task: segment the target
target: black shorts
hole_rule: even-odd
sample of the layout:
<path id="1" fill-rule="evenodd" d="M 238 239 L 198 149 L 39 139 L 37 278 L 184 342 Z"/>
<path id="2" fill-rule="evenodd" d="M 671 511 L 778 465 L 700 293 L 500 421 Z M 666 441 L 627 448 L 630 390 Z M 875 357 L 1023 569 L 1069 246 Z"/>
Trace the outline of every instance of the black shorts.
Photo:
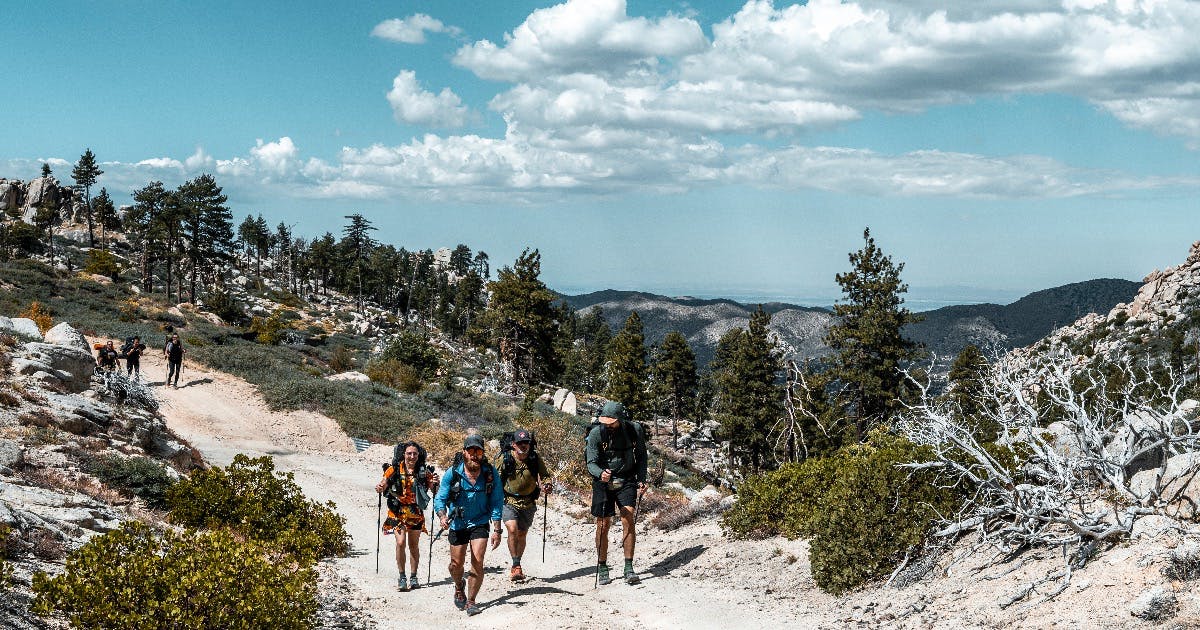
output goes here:
<path id="1" fill-rule="evenodd" d="M 448 538 L 450 546 L 466 545 L 469 541 L 477 539 L 487 539 L 489 536 L 488 524 L 485 524 L 459 530 L 451 529 Z"/>
<path id="2" fill-rule="evenodd" d="M 636 503 L 638 484 L 637 480 L 613 480 L 621 484 L 621 488 L 613 489 L 609 485 L 594 478 L 592 482 L 592 495 L 591 512 L 592 516 L 600 518 L 605 517 L 613 517 L 616 513 L 615 506 L 634 507 Z"/>

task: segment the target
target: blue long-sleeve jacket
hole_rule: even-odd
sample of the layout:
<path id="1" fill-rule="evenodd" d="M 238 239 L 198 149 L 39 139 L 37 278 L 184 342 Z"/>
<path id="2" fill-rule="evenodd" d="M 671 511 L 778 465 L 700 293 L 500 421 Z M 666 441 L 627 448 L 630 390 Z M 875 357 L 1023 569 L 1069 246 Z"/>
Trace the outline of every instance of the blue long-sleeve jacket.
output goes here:
<path id="1" fill-rule="evenodd" d="M 465 475 L 465 464 L 461 463 L 453 467 L 442 476 L 434 503 L 435 512 L 440 513 L 448 508 L 451 487 L 457 480 L 461 485 L 462 491 L 457 502 L 449 508 L 462 507 L 461 513 L 454 511 L 450 525 L 451 530 L 460 530 L 482 525 L 487 525 L 489 520 L 500 522 L 504 500 L 502 484 L 498 472 L 489 463 L 482 463 L 483 469 L 473 485 Z M 486 492 L 488 474 L 492 476 L 492 486 L 490 494 Z"/>

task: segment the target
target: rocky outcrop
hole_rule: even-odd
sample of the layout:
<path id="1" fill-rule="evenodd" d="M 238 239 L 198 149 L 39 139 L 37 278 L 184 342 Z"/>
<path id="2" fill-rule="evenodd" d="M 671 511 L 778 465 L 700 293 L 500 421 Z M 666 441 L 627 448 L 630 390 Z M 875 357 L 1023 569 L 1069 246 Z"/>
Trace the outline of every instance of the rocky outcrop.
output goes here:
<path id="1" fill-rule="evenodd" d="M 25 186 L 23 182 L 19 180 L 12 180 L 0 178 L 0 211 L 20 208 L 23 204 L 25 193 Z"/>
<path id="2" fill-rule="evenodd" d="M 41 331 L 33 320 L 26 318 L 11 318 L 0 316 L 0 332 L 9 332 L 18 334 L 29 338 L 38 339 L 42 338 Z"/>
<path id="3" fill-rule="evenodd" d="M 47 343 L 77 348 L 90 355 L 91 351 L 91 346 L 83 335 L 69 324 L 65 322 L 61 322 L 53 327 L 44 334 L 44 341 Z"/>
<path id="4" fill-rule="evenodd" d="M 24 353 L 14 358 L 12 364 L 15 372 L 32 376 L 39 372 L 43 372 L 54 377 L 69 391 L 78 393 L 88 389 L 95 369 L 95 362 L 90 352 L 75 347 L 46 343 L 31 342 L 24 345 Z"/>
<path id="5" fill-rule="evenodd" d="M 23 210 L 35 209 L 44 206 L 48 206 L 58 209 L 62 200 L 62 189 L 57 179 L 52 176 L 35 178 L 29 182 L 25 195 Z"/>

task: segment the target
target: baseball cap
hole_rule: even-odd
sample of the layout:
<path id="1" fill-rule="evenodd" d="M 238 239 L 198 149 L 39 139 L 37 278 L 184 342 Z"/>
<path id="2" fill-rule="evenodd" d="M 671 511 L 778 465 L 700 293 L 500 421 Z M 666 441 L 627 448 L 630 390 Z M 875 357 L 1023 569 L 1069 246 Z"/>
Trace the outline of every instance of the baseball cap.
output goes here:
<path id="1" fill-rule="evenodd" d="M 477 448 L 484 450 L 485 448 L 484 441 L 481 435 L 476 434 L 467 436 L 464 441 L 463 448 L 465 450 L 471 448 Z"/>
<path id="2" fill-rule="evenodd" d="M 533 438 L 531 433 L 527 430 L 523 429 L 518 429 L 514 434 L 513 441 L 514 443 L 527 442 L 531 442 Z"/>
<path id="3" fill-rule="evenodd" d="M 629 419 L 628 413 L 624 405 L 617 401 L 607 401 L 603 407 L 599 415 L 602 417 L 609 417 L 624 421 L 628 421 Z"/>

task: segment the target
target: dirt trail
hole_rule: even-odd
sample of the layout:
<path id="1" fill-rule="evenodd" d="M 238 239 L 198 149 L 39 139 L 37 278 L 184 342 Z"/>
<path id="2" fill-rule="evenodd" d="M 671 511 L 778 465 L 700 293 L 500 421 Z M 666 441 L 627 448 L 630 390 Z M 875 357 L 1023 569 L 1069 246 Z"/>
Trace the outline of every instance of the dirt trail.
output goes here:
<path id="1" fill-rule="evenodd" d="M 803 619 L 806 606 L 794 601 L 779 606 L 778 595 L 744 590 L 728 580 L 691 577 L 688 565 L 718 539 L 715 524 L 692 526 L 685 532 L 660 532 L 639 528 L 638 568 L 645 581 L 635 588 L 619 582 L 593 590 L 594 553 L 592 527 L 551 508 L 544 564 L 541 560 L 541 513 L 530 535 L 523 565 L 533 579 L 517 587 L 506 580 L 509 558 L 504 543 L 486 556 L 487 575 L 478 599 L 484 613 L 469 618 L 452 606 L 447 568 L 448 548 L 444 538 L 433 546 L 432 584 L 404 594 L 395 588 L 396 570 L 391 539 L 383 538 L 379 574 L 375 572 L 377 495 L 372 488 L 381 475 L 379 463 L 390 457 L 390 448 L 375 445 L 360 454 L 332 419 L 310 412 L 275 412 L 268 409 L 254 387 L 241 379 L 186 363 L 179 389 L 157 387 L 169 427 L 196 446 L 210 463 L 228 464 L 236 453 L 273 455 L 278 470 L 292 472 L 308 496 L 320 501 L 333 500 L 347 521 L 354 549 L 350 557 L 334 560 L 335 570 L 359 591 L 350 595 L 382 628 L 476 627 L 487 628 L 535 624 L 547 628 L 662 628 L 771 627 L 798 622 L 809 628 L 815 623 Z M 151 351 L 143 360 L 144 379 L 161 385 L 166 372 L 162 356 Z M 619 563 L 620 527 L 614 528 L 610 560 Z M 419 576 L 425 581 L 428 559 L 423 557 Z M 428 539 L 423 539 L 422 556 L 427 555 Z"/>

